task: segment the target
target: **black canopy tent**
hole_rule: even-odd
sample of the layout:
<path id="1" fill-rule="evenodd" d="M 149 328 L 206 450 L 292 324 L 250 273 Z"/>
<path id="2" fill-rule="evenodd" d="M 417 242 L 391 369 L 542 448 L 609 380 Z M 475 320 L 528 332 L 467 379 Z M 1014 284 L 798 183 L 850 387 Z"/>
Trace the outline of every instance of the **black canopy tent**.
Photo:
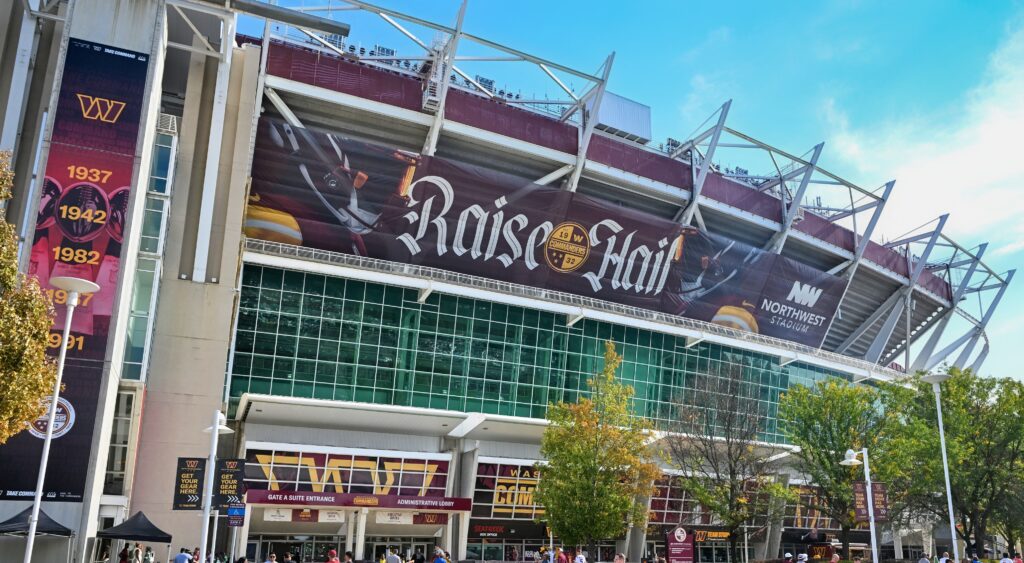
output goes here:
<path id="1" fill-rule="evenodd" d="M 74 534 L 73 530 L 55 521 L 40 509 L 35 534 L 67 538 L 68 550 L 68 557 L 70 558 L 71 541 Z M 0 535 L 7 536 L 27 536 L 32 508 L 29 507 L 5 521 L 0 523 Z"/>
<path id="2" fill-rule="evenodd" d="M 120 524 L 101 531 L 97 533 L 97 538 L 104 538 L 118 540 L 157 543 L 164 543 L 168 544 L 167 555 L 167 562 L 170 558 L 172 536 L 156 527 L 146 516 L 143 512 L 139 511 Z"/>

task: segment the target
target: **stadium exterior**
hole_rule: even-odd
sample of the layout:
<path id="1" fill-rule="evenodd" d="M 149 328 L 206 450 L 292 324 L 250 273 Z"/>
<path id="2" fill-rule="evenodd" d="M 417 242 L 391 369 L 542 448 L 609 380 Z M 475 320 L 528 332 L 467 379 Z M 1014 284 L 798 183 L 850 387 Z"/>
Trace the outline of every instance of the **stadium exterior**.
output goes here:
<path id="1" fill-rule="evenodd" d="M 222 408 L 234 433 L 222 437 L 218 457 L 245 459 L 245 521 L 239 528 L 219 517 L 216 550 L 259 557 L 290 550 L 320 562 L 328 549 L 353 550 L 357 559 L 378 559 L 386 545 L 407 551 L 445 545 L 456 559 L 523 560 L 550 540 L 532 496 L 547 405 L 576 399 L 599 366 L 603 341 L 612 340 L 624 356 L 621 378 L 636 388 L 637 412 L 667 426 L 676 401 L 701 404 L 694 381 L 738 371 L 759 387 L 766 442 L 784 442 L 776 421 L 778 397 L 792 386 L 834 377 L 864 385 L 947 363 L 979 369 L 989 350 L 985 329 L 1014 273 L 995 273 L 982 260 L 986 245 L 965 249 L 943 233 L 947 215 L 884 245 L 871 239 L 895 181 L 866 190 L 817 166 L 822 144 L 799 157 L 732 129 L 727 102 L 684 141 L 651 142 L 649 108 L 606 91 L 615 56 L 595 59 L 596 72 L 579 71 L 487 40 L 462 27 L 464 4 L 452 24 L 433 23 L 354 0 L 339 1 L 353 11 L 299 10 L 253 0 L 28 0 L 0 6 L 1 150 L 13 150 L 16 194 L 4 211 L 23 237 L 22 265 L 45 282 L 51 274 L 90 277 L 102 286 L 73 322 L 62 417 L 47 477 L 46 514 L 75 531 L 71 561 L 96 561 L 112 545 L 95 535 L 140 510 L 174 538 L 173 547 L 198 545 L 202 512 L 172 509 L 179 459 L 207 456 L 211 415 Z M 680 521 L 704 531 L 697 558 L 708 563 L 727 561 L 722 534 L 676 487 L 668 467 L 651 502 L 651 526 L 602 542 L 595 561 L 624 550 L 632 561 L 664 552 L 664 530 Z M 42 440 L 37 429 L 0 446 L 0 521 L 29 507 Z M 817 513 L 792 506 L 784 518 L 749 534 L 750 557 L 765 558 L 827 540 L 835 525 Z M 513 83 L 519 68 L 538 69 L 562 99 L 523 97 L 463 68 L 491 62 Z M 923 522 L 919 529 L 886 529 L 881 541 L 898 558 L 950 544 L 941 527 Z M 400 55 L 348 23 L 356 12 L 381 19 L 410 41 Z M 64 540 L 40 538 L 34 561 L 56 561 L 68 548 Z M 24 540 L 0 538 L 0 560 L 18 560 Z M 239 34 L 239 22 L 260 18 L 263 34 Z M 799 474 L 782 474 L 803 496 L 814 493 Z"/>

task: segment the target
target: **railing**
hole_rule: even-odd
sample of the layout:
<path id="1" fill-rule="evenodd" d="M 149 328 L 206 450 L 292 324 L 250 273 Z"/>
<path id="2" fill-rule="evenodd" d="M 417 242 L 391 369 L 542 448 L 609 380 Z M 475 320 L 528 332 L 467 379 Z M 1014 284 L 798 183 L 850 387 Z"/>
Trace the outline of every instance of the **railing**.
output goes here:
<path id="1" fill-rule="evenodd" d="M 904 373 L 866 361 L 781 339 L 734 329 L 698 320 L 563 292 L 555 291 L 418 265 L 402 263 L 263 240 L 248 238 L 245 243 L 246 250 L 262 254 L 296 258 L 311 261 L 448 283 L 476 289 L 535 299 L 599 311 L 704 333 L 709 333 L 744 342 L 767 346 L 796 354 L 809 355 L 851 368 L 864 370 L 891 379 L 901 379 Z"/>

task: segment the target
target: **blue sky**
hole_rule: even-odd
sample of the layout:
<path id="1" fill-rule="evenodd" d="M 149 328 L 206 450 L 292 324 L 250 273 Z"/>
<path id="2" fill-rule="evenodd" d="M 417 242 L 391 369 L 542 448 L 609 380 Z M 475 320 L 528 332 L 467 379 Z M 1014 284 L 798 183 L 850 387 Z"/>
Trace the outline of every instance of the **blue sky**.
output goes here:
<path id="1" fill-rule="evenodd" d="M 798 155 L 822 141 L 826 142 L 819 165 L 868 188 L 896 179 L 895 190 L 879 229 L 890 240 L 942 213 L 952 213 L 945 231 L 966 247 L 990 241 L 986 262 L 1001 272 L 1024 263 L 1024 46 L 1024 2 L 863 1 L 807 2 L 599 2 L 578 0 L 505 2 L 474 0 L 469 3 L 464 26 L 466 31 L 574 68 L 595 71 L 610 51 L 616 52 L 609 90 L 652 106 L 655 143 L 671 136 L 682 140 L 726 99 L 733 99 L 728 125 Z M 1023 378 L 1012 357 L 1024 340 L 1024 273 L 1010 288 L 988 330 L 993 347 L 982 373 Z M 453 24 L 459 3 L 453 0 L 422 2 L 376 0 L 381 5 L 438 22 Z M 370 42 L 387 35 L 382 21 L 349 11 L 335 16 L 353 23 L 352 39 Z M 514 84 L 525 92 L 544 81 L 511 67 L 493 66 L 498 83 Z M 415 46 L 396 36 L 385 40 L 401 54 L 417 54 Z M 329 0 L 291 0 L 325 6 Z M 953 325 L 949 333 L 954 336 L 965 327 Z M 410 26 L 428 42 L 432 36 Z"/>

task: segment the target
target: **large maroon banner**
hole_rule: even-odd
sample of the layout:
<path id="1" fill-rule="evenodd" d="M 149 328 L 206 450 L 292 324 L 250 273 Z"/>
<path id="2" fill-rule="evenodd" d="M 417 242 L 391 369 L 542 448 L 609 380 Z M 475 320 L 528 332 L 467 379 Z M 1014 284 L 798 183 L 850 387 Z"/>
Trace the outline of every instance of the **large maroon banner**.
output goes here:
<path id="1" fill-rule="evenodd" d="M 148 55 L 71 38 L 68 46 L 37 217 L 29 269 L 53 300 L 57 314 L 50 336 L 50 350 L 55 356 L 63 344 L 68 351 L 45 487 L 45 501 L 81 501 L 89 461 L 97 400 L 118 278 L 123 231 L 125 227 L 148 64 Z M 47 421 L 44 417 L 0 448 L 0 499 L 32 497 Z M 53 276 L 72 276 L 95 281 L 101 288 L 97 293 L 82 295 L 76 309 L 68 342 L 61 342 L 67 294 L 48 285 Z"/>
<path id="2" fill-rule="evenodd" d="M 786 258 L 608 201 L 547 186 L 538 186 L 523 177 L 450 160 L 357 142 L 329 132 L 294 127 L 266 117 L 259 124 L 245 228 L 249 237 L 432 267 L 581 295 L 691 318 L 816 346 L 820 345 L 841 296 L 845 283 L 839 278 Z"/>

